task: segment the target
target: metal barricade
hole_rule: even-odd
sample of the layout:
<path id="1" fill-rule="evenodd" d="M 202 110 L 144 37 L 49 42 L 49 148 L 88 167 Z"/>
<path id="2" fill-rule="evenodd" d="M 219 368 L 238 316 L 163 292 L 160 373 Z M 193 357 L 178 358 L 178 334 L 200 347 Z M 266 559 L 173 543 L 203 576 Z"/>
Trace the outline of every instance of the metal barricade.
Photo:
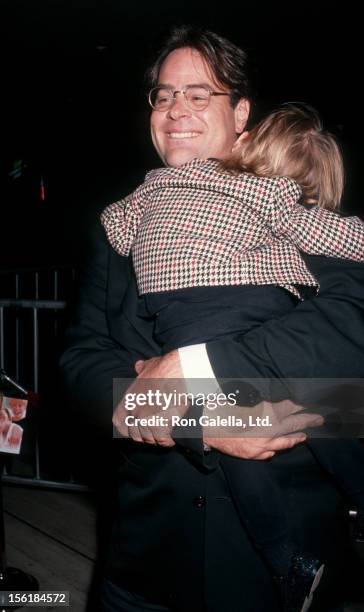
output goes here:
<path id="1" fill-rule="evenodd" d="M 56 405 L 59 398 L 59 387 L 57 377 L 57 365 L 66 324 L 66 307 L 72 293 L 75 277 L 75 270 L 68 268 L 52 269 L 44 268 L 0 272 L 0 367 L 4 368 L 27 388 L 39 394 L 41 406 L 44 414 L 53 408 L 55 417 L 59 417 L 61 407 Z M 31 444 L 34 445 L 34 452 L 26 451 L 26 470 L 30 474 L 21 474 L 13 473 L 13 465 L 17 461 L 13 459 L 10 467 L 3 476 L 3 481 L 71 490 L 89 490 L 88 486 L 76 481 L 72 475 L 72 466 L 68 475 L 57 478 L 52 475 L 52 470 L 47 463 L 47 452 L 42 453 L 42 436 L 46 438 L 48 433 L 40 429 L 39 419 L 34 418 Z M 51 430 L 52 415 L 51 413 L 48 426 Z M 54 441 L 51 434 L 51 445 Z"/>

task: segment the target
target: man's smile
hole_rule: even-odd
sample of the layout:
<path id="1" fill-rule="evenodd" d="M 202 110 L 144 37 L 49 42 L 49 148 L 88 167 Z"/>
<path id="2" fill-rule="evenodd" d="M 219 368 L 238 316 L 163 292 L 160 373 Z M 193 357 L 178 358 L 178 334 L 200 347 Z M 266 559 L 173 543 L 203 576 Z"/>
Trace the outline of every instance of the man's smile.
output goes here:
<path id="1" fill-rule="evenodd" d="M 201 132 L 192 131 L 178 132 L 175 131 L 171 132 L 167 132 L 167 134 L 168 138 L 175 139 L 179 139 L 194 138 L 198 137 L 201 133 Z"/>

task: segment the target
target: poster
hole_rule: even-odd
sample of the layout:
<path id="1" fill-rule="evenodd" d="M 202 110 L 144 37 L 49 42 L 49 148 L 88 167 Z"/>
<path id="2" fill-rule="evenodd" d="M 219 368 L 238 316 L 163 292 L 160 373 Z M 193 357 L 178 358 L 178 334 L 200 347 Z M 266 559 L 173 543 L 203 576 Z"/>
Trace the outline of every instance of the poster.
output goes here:
<path id="1" fill-rule="evenodd" d="M 8 397 L 0 394 L 0 452 L 15 454 L 19 454 L 20 452 L 23 433 L 23 428 L 18 422 L 23 420 L 26 416 L 27 400 Z"/>

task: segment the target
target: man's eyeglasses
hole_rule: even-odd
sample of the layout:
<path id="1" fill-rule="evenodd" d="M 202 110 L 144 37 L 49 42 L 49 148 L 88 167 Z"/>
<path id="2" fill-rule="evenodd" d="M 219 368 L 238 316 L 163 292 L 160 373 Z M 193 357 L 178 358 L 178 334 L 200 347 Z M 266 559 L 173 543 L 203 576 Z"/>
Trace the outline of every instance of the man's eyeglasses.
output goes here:
<path id="1" fill-rule="evenodd" d="M 231 95 L 227 92 L 215 92 L 204 86 L 188 86 L 183 90 L 175 90 L 160 86 L 152 89 L 149 94 L 148 99 L 151 106 L 154 110 L 163 112 L 169 110 L 173 105 L 176 98 L 176 94 L 180 93 L 184 95 L 186 104 L 191 110 L 200 111 L 205 109 L 209 104 L 211 96 L 222 96 Z"/>

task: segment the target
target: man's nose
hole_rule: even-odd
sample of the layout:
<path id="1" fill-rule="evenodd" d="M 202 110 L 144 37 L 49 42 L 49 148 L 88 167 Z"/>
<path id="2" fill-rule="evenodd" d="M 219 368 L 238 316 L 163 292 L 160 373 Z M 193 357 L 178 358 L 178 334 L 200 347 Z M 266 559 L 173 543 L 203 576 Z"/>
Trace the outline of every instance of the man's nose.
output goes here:
<path id="1" fill-rule="evenodd" d="M 182 117 L 191 115 L 191 112 L 187 105 L 184 94 L 180 92 L 175 94 L 171 108 L 167 111 L 170 118 L 176 120 Z"/>

